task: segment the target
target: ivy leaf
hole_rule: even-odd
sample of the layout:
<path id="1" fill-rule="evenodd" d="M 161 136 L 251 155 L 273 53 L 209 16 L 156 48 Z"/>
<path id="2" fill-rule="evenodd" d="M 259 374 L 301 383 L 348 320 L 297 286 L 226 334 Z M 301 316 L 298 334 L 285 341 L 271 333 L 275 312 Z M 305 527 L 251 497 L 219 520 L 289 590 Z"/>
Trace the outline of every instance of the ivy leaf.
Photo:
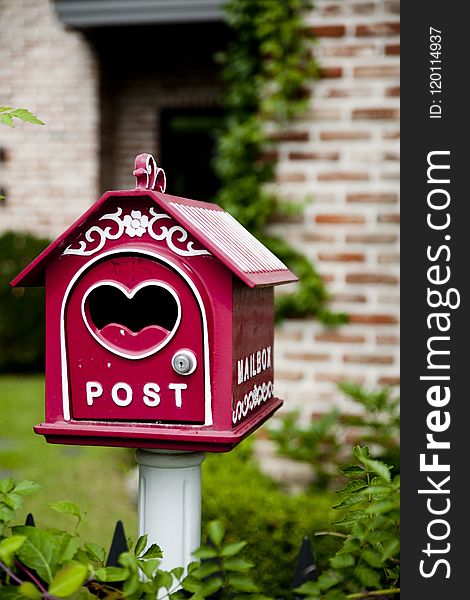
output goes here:
<path id="1" fill-rule="evenodd" d="M 227 580 L 228 582 L 236 592 L 245 592 L 249 593 L 258 591 L 258 589 L 250 577 L 244 574 L 236 573 L 238 574 L 233 573 L 233 574 L 228 575 Z"/>
<path id="2" fill-rule="evenodd" d="M 331 567 L 335 568 L 344 568 L 349 567 L 354 565 L 356 561 L 355 557 L 351 553 L 342 552 L 337 554 L 333 557 L 330 560 Z"/>
<path id="3" fill-rule="evenodd" d="M 16 484 L 15 489 L 15 493 L 26 494 L 30 494 L 40 490 L 42 486 L 33 481 L 28 480 L 24 480 Z"/>
<path id="4" fill-rule="evenodd" d="M 152 544 L 140 558 L 145 559 L 157 558 L 161 558 L 163 557 L 163 553 L 160 547 L 156 544 Z"/>
<path id="5" fill-rule="evenodd" d="M 125 581 L 122 591 L 124 598 L 131 596 L 139 590 L 140 584 L 139 576 L 135 573 Z"/>
<path id="6" fill-rule="evenodd" d="M 104 567 L 95 571 L 95 576 L 99 581 L 106 582 L 112 582 L 123 581 L 127 579 L 130 573 L 128 569 L 124 568 L 114 567 Z"/>
<path id="7" fill-rule="evenodd" d="M 48 583 L 52 582 L 52 574 L 58 562 L 59 548 L 59 542 L 57 538 L 48 532 L 29 526 L 23 526 L 19 527 L 15 527 L 15 533 L 26 536 L 26 539 L 19 549 L 17 553 L 18 558 L 28 567 L 35 570 L 41 579 Z"/>
<path id="8" fill-rule="evenodd" d="M 0 123 L 2 123 L 8 126 L 13 128 L 14 127 L 13 120 L 12 116 L 8 113 L 2 113 L 4 114 L 0 114 Z"/>
<path id="9" fill-rule="evenodd" d="M 220 565 L 216 562 L 210 561 L 212 562 L 205 562 L 201 564 L 198 568 L 191 572 L 191 576 L 192 576 L 199 580 L 202 580 L 211 575 L 220 571 Z"/>
<path id="10" fill-rule="evenodd" d="M 379 552 L 376 551 L 369 548 L 363 551 L 361 556 L 367 563 L 373 567 L 378 568 L 382 568 L 382 558 Z"/>
<path id="11" fill-rule="evenodd" d="M 90 559 L 96 561 L 100 564 L 103 565 L 105 561 L 106 557 L 106 553 L 105 549 L 98 545 L 94 543 L 86 543 L 85 548 L 86 552 Z"/>
<path id="12" fill-rule="evenodd" d="M 0 106 L 0 113 L 13 110 L 12 107 Z"/>
<path id="13" fill-rule="evenodd" d="M 3 539 L 0 543 L 0 558 L 7 566 L 11 566 L 15 554 L 20 548 L 23 544 L 27 537 L 23 535 L 12 535 L 11 537 Z"/>
<path id="14" fill-rule="evenodd" d="M 220 555 L 223 557 L 230 557 L 235 555 L 239 552 L 245 547 L 247 543 L 244 541 L 240 541 L 242 542 L 237 542 L 225 545 L 222 549 Z"/>
<path id="15" fill-rule="evenodd" d="M 216 546 L 220 546 L 221 543 L 225 534 L 225 530 L 223 524 L 219 521 L 211 521 L 208 525 L 208 532 L 209 536 L 212 541 Z"/>
<path id="16" fill-rule="evenodd" d="M 150 579 L 152 578 L 160 563 L 160 560 L 155 558 L 156 559 L 140 560 L 137 561 L 140 568 L 146 576 Z"/>
<path id="17" fill-rule="evenodd" d="M 335 571 L 328 571 L 320 575 L 317 581 L 318 586 L 322 591 L 326 591 L 332 587 L 336 585 L 344 579 L 341 574 Z"/>
<path id="18" fill-rule="evenodd" d="M 85 565 L 78 563 L 70 563 L 55 575 L 49 587 L 48 594 L 61 598 L 65 598 L 73 594 L 80 589 L 86 578 L 88 573 L 88 569 Z"/>
<path id="19" fill-rule="evenodd" d="M 20 592 L 22 597 L 30 598 L 32 600 L 39 600 L 42 598 L 42 594 L 34 584 L 28 581 L 21 584 L 18 589 Z"/>
<path id="20" fill-rule="evenodd" d="M 211 596 L 221 588 L 223 584 L 223 579 L 219 577 L 215 577 L 210 579 L 206 582 L 205 581 L 201 590 L 201 594 L 205 597 Z"/>
<path id="21" fill-rule="evenodd" d="M 382 462 L 377 460 L 366 458 L 362 459 L 363 464 L 371 470 L 378 474 L 381 478 L 388 482 L 391 481 L 390 467 L 389 467 Z"/>
<path id="22" fill-rule="evenodd" d="M 182 581 L 182 585 L 183 589 L 189 592 L 194 593 L 199 593 L 203 588 L 203 583 L 191 575 L 189 575 Z"/>
<path id="23" fill-rule="evenodd" d="M 366 588 L 371 589 L 380 589 L 380 577 L 379 573 L 375 570 L 363 564 L 356 565 L 354 572 L 359 580 Z"/>
<path id="24" fill-rule="evenodd" d="M 250 562 L 240 558 L 236 557 L 228 557 L 223 562 L 223 566 L 225 570 L 230 571 L 241 571 L 248 570 L 254 567 L 254 564 Z"/>
<path id="25" fill-rule="evenodd" d="M 391 557 L 397 555 L 400 549 L 400 540 L 397 538 L 392 539 L 384 545 L 382 553 L 382 560 L 385 561 Z"/>
<path id="26" fill-rule="evenodd" d="M 208 559 L 217 557 L 218 555 L 217 551 L 213 548 L 212 547 L 204 546 L 193 552 L 193 556 L 200 559 Z"/>
<path id="27" fill-rule="evenodd" d="M 147 544 L 148 536 L 147 534 L 144 535 L 139 537 L 139 538 L 136 545 L 134 550 L 134 554 L 135 556 L 139 556 L 142 551 L 143 551 Z"/>
<path id="28" fill-rule="evenodd" d="M 71 501 L 60 501 L 49 504 L 49 507 L 55 511 L 62 514 L 66 514 L 77 517 L 81 522 L 82 518 L 81 508 L 75 502 Z"/>
<path id="29" fill-rule="evenodd" d="M 12 117 L 15 117 L 23 121 L 35 124 L 45 125 L 43 121 L 42 121 L 32 113 L 28 110 L 23 108 L 19 108 L 14 110 L 10 113 Z"/>
<path id="30" fill-rule="evenodd" d="M 15 481 L 11 478 L 5 478 L 0 480 L 0 492 L 7 494 L 14 490 L 15 488 Z"/>
<path id="31" fill-rule="evenodd" d="M 173 569 L 172 569 L 171 573 L 174 575 L 177 580 L 180 580 L 183 575 L 184 571 L 184 568 L 182 567 L 177 567 Z"/>

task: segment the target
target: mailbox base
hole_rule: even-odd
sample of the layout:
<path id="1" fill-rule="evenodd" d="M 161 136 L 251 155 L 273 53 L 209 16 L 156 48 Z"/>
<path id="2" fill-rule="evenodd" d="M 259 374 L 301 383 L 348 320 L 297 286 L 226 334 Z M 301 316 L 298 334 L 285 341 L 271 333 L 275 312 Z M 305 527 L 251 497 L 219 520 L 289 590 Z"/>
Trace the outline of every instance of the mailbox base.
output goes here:
<path id="1" fill-rule="evenodd" d="M 195 452 L 227 452 L 231 450 L 250 434 L 262 425 L 268 418 L 282 406 L 283 400 L 274 397 L 269 402 L 231 431 L 225 431 L 215 430 L 209 427 L 195 427 L 183 426 L 168 428 L 155 424 L 125 424 L 117 422 L 107 423 L 83 421 L 44 423 L 39 424 L 34 427 L 35 432 L 45 436 L 47 442 L 55 444 L 127 447 L 146 449 L 179 450 Z"/>

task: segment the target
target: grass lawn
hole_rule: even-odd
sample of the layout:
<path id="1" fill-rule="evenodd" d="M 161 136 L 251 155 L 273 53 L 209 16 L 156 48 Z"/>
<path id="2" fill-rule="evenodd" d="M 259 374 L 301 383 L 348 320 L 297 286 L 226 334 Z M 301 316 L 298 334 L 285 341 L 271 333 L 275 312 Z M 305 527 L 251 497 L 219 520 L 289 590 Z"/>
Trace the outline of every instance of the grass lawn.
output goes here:
<path id="1" fill-rule="evenodd" d="M 118 519 L 123 521 L 127 536 L 135 542 L 137 538 L 137 507 L 127 491 L 126 480 L 130 467 L 134 464 L 133 451 L 119 448 L 84 447 L 47 444 L 44 438 L 34 433 L 32 426 L 44 420 L 44 378 L 40 376 L 0 376 L 0 478 L 11 477 L 16 480 L 31 479 L 43 486 L 43 490 L 25 498 L 25 506 L 21 518 L 28 512 L 33 513 L 36 523 L 42 527 L 62 527 L 69 530 L 76 523 L 72 517 L 59 515 L 48 507 L 48 503 L 60 500 L 71 500 L 78 503 L 87 514 L 87 518 L 80 531 L 82 540 L 96 542 L 108 550 L 115 524 Z"/>

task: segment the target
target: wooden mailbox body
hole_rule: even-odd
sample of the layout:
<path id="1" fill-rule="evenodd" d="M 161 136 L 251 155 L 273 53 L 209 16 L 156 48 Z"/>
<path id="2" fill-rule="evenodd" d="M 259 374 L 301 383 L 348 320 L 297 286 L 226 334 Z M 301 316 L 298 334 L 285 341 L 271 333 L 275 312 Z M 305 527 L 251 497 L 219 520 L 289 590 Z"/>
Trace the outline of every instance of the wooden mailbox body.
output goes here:
<path id="1" fill-rule="evenodd" d="M 106 192 L 91 208 L 14 279 L 12 286 L 46 286 L 46 400 L 45 421 L 33 429 L 52 443 L 189 450 L 228 451 L 282 406 L 273 389 L 274 285 L 296 280 L 294 274 L 218 205 L 175 197 L 149 189 Z M 192 360 L 188 373 L 180 373 L 174 366 L 182 352 Z"/>

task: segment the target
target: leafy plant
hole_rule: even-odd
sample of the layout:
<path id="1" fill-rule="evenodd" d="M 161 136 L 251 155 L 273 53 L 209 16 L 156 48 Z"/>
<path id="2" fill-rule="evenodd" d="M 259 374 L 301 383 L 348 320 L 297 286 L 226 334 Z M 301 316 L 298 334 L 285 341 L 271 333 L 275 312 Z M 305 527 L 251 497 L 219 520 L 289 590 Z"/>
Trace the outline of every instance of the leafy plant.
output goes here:
<path id="1" fill-rule="evenodd" d="M 274 180 L 277 134 L 268 133 L 274 124 L 281 129 L 287 127 L 291 121 L 307 108 L 309 97 L 308 84 L 317 77 L 318 69 L 311 50 L 312 35 L 303 20 L 303 13 L 312 8 L 311 0 L 286 0 L 282 2 L 267 2 L 263 0 L 231 0 L 225 4 L 226 19 L 233 33 L 233 38 L 226 50 L 217 57 L 223 68 L 223 80 L 226 85 L 223 101 L 227 117 L 225 127 L 218 136 L 214 165 L 221 182 L 217 201 L 266 245 L 300 277 L 297 293 L 280 295 L 277 299 L 277 318 L 316 315 L 323 323 L 334 324 L 345 321 L 345 315 L 333 314 L 325 307 L 329 297 L 321 278 L 307 257 L 284 240 L 266 235 L 266 225 L 278 214 L 289 214 L 298 209 L 289 203 L 283 202 L 266 185 Z"/>
<path id="2" fill-rule="evenodd" d="M 30 481 L 17 482 L 10 478 L 0 480 L 0 597 L 18 600 L 26 598 L 51 600 L 59 598 L 82 600 L 97 598 L 127 599 L 132 600 L 162 598 L 188 598 L 199 600 L 217 594 L 217 598 L 263 598 L 247 572 L 254 566 L 239 555 L 246 542 L 225 543 L 224 528 L 220 522 L 214 521 L 208 524 L 208 545 L 200 547 L 194 554 L 203 562 L 196 561 L 188 565 L 187 573 L 181 566 L 168 571 L 158 569 L 163 555 L 161 549 L 155 544 L 148 545 L 147 535 L 141 536 L 132 551 L 132 543 L 118 558 L 119 566 L 106 566 L 106 551 L 98 545 L 90 542 L 81 545 L 78 530 L 85 516 L 75 502 L 63 501 L 51 504 L 51 508 L 59 513 L 71 515 L 77 521 L 72 533 L 57 529 L 44 530 L 30 525 L 19 526 L 11 525 L 16 512 L 22 505 L 23 496 L 37 490 L 40 486 Z"/>
<path id="3" fill-rule="evenodd" d="M 1 123 L 10 127 L 14 128 L 14 120 L 15 118 L 20 120 L 26 122 L 43 125 L 45 123 L 28 110 L 23 108 L 14 109 L 11 107 L 4 106 L 0 106 L 0 123 Z"/>
<path id="4" fill-rule="evenodd" d="M 48 245 L 49 240 L 40 238 L 30 234 L 9 231 L 0 235 L 0 346 L 2 350 L 0 354 L 0 372 L 37 371 L 44 369 L 44 340 L 45 330 L 44 307 L 44 290 L 40 288 L 11 288 L 9 282 Z"/>
<path id="5" fill-rule="evenodd" d="M 298 411 L 293 411 L 284 416 L 277 424 L 268 427 L 269 436 L 276 442 L 279 454 L 310 465 L 314 476 L 315 489 L 335 488 L 339 481 L 337 475 L 338 466 L 344 466 L 356 444 L 367 444 L 371 446 L 376 457 L 392 465 L 398 473 L 400 460 L 399 439 L 400 426 L 399 409 L 399 397 L 393 392 L 392 388 L 382 387 L 375 390 L 368 390 L 356 384 L 344 382 L 338 386 L 346 396 L 357 404 L 360 409 L 357 414 L 343 414 L 337 407 L 322 415 L 315 415 L 306 425 L 302 422 Z"/>
<path id="6" fill-rule="evenodd" d="M 392 477 L 391 468 L 381 461 L 372 458 L 367 447 L 355 446 L 353 454 L 357 460 L 356 464 L 345 467 L 342 471 L 351 481 L 338 493 L 340 501 L 334 508 L 343 511 L 342 518 L 335 523 L 343 532 L 322 532 L 317 535 L 328 535 L 341 536 L 344 540 L 340 548 L 330 560 L 330 569 L 320 575 L 316 581 L 308 582 L 294 591 L 310 600 L 346 600 L 396 597 L 400 592 L 398 585 L 400 570 L 399 554 L 400 548 L 400 475 Z"/>

